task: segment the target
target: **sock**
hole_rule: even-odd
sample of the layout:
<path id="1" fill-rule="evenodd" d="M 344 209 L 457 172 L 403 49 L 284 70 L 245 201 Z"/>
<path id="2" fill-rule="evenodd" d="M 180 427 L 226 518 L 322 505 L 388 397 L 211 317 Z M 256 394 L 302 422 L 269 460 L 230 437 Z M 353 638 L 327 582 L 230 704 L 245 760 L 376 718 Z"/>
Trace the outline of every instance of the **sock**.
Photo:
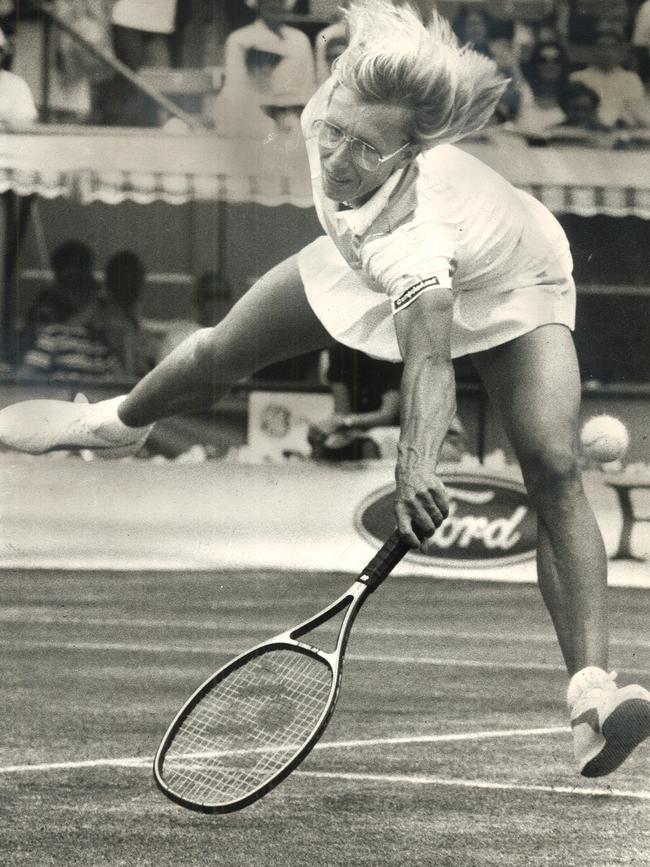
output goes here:
<path id="1" fill-rule="evenodd" d="M 92 430 L 103 436 L 120 438 L 127 432 L 132 432 L 135 438 L 139 433 L 143 435 L 152 428 L 153 424 L 140 427 L 131 427 L 124 424 L 118 416 L 118 408 L 125 399 L 127 395 L 120 396 L 90 405 L 89 414 L 89 425 Z"/>

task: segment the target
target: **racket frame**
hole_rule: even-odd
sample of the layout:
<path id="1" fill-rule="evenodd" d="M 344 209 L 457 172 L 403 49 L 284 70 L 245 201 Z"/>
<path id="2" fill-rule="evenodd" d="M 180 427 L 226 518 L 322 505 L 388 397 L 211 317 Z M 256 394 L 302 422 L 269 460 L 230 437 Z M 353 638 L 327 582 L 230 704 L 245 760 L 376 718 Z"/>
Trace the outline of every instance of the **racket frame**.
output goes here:
<path id="1" fill-rule="evenodd" d="M 334 711 L 341 687 L 343 660 L 352 626 L 364 601 L 384 580 L 408 550 L 396 530 L 350 587 L 337 599 L 303 622 L 264 641 L 229 661 L 202 683 L 183 705 L 170 724 L 156 752 L 153 765 L 153 774 L 156 785 L 164 795 L 179 806 L 197 812 L 211 814 L 228 813 L 244 808 L 261 798 L 286 778 L 309 754 L 324 732 Z M 201 803 L 187 799 L 173 791 L 164 780 L 164 760 L 178 730 L 195 707 L 214 686 L 252 659 L 269 651 L 284 649 L 300 652 L 317 659 L 332 670 L 332 682 L 329 694 L 322 713 L 309 736 L 293 756 L 267 780 L 241 798 L 217 804 Z M 348 608 L 340 625 L 334 650 L 328 652 L 299 639 Z"/>

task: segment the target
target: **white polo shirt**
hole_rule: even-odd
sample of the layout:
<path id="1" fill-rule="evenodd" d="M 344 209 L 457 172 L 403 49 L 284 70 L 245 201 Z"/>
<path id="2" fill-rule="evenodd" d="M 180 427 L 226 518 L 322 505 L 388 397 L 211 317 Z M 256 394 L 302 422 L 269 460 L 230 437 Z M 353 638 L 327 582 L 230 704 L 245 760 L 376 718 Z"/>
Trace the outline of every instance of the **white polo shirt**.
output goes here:
<path id="1" fill-rule="evenodd" d="M 309 300 L 328 330 L 350 346 L 366 341 L 366 350 L 381 357 L 399 358 L 394 332 L 387 335 L 385 322 L 381 326 L 383 349 L 370 349 L 366 337 L 376 326 L 351 322 L 373 309 L 372 317 L 396 315 L 424 292 L 443 287 L 454 294 L 454 356 L 489 348 L 546 322 L 557 321 L 573 326 L 574 291 L 568 242 L 559 223 L 545 207 L 472 156 L 451 145 L 440 145 L 422 154 L 407 167 L 393 174 L 368 202 L 356 209 L 343 210 L 323 194 L 318 143 L 310 127 L 315 119 L 324 118 L 333 83 L 331 78 L 315 95 L 303 112 L 302 123 L 307 146 L 315 205 L 321 223 L 328 237 L 308 246 L 298 259 Z M 391 306 L 374 309 L 388 298 Z"/>

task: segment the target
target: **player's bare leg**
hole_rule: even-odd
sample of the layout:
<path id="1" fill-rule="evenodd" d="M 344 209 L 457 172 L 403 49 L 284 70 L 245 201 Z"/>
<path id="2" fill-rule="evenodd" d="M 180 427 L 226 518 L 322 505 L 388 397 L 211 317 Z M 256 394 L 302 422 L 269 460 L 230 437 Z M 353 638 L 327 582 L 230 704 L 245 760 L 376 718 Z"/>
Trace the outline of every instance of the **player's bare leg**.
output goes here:
<path id="1" fill-rule="evenodd" d="M 203 329 L 190 337 L 137 384 L 129 395 L 89 405 L 52 401 L 29 401 L 11 406 L 0 412 L 0 443 L 22 451 L 39 453 L 59 448 L 91 448 L 113 457 L 135 451 L 141 447 L 154 421 L 177 414 L 209 409 L 239 380 L 272 363 L 331 345 L 332 339 L 313 312 L 306 298 L 295 257 L 291 257 L 268 272 L 238 301 L 225 319 L 213 328 Z"/>
<path id="2" fill-rule="evenodd" d="M 578 461 L 578 416 L 581 390 L 578 366 L 571 334 L 563 325 L 546 325 L 507 344 L 474 356 L 475 364 L 502 419 L 520 463 L 528 492 L 538 515 L 538 575 L 541 592 L 552 619 L 571 679 L 567 698 L 571 711 L 576 757 L 582 774 L 594 776 L 610 773 L 650 732 L 650 693 L 638 685 L 617 690 L 613 676 L 608 675 L 607 562 L 603 541 L 592 509 L 583 488 Z"/>
<path id="3" fill-rule="evenodd" d="M 213 328 L 204 329 L 189 338 L 138 383 L 120 407 L 119 414 L 124 423 L 133 426 L 147 425 L 167 416 L 211 407 L 239 380 L 270 364 L 331 345 L 332 339 L 313 312 L 307 300 L 295 257 L 291 257 L 278 265 L 261 278 L 234 306 L 226 318 Z"/>

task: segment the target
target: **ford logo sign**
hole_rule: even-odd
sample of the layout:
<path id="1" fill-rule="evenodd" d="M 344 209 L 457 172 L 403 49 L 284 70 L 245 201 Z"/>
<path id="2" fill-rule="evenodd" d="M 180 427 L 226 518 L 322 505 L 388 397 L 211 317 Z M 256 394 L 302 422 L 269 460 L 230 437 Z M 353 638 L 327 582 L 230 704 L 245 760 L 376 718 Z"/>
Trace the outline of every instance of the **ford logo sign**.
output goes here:
<path id="1" fill-rule="evenodd" d="M 482 474 L 478 472 L 442 473 L 441 477 L 446 487 L 450 500 L 449 516 L 428 542 L 425 551 L 414 550 L 406 557 L 428 565 L 460 568 L 501 566 L 533 559 L 536 551 L 537 521 L 535 513 L 528 501 L 524 486 L 515 480 Z M 393 508 L 395 487 L 389 484 L 374 492 L 361 504 L 356 517 L 357 528 L 364 537 L 374 545 L 389 536 L 395 525 Z"/>

